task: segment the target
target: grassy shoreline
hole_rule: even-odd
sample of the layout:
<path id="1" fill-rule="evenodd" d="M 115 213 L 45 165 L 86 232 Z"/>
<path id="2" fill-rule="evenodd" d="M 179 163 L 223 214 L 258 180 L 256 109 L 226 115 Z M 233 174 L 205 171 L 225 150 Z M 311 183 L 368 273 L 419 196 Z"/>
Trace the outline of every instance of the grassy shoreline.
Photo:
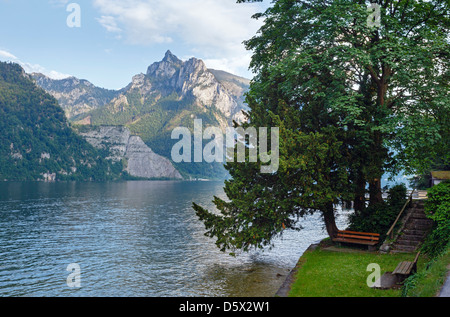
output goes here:
<path id="1" fill-rule="evenodd" d="M 377 252 L 369 252 L 355 248 L 335 247 L 325 240 L 316 248 L 311 248 L 306 251 L 299 260 L 287 296 L 292 297 L 397 297 L 406 296 L 429 297 L 436 296 L 443 284 L 449 268 L 450 254 L 449 250 L 440 257 L 432 261 L 425 255 L 420 256 L 418 263 L 418 274 L 407 280 L 407 289 L 392 289 L 386 290 L 370 288 L 367 284 L 367 278 L 374 272 L 367 267 L 373 263 L 378 264 L 381 270 L 381 275 L 387 272 L 392 272 L 400 261 L 412 261 L 417 253 L 381 254 Z"/>

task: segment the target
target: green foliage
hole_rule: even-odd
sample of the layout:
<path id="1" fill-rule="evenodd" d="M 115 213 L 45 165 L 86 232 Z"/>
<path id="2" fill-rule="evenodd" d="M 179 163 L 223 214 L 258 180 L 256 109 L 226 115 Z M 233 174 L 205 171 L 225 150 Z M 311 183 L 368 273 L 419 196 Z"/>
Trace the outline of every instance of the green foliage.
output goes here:
<path id="1" fill-rule="evenodd" d="M 0 115 L 1 119 L 0 124 L 0 180 L 36 180 L 43 179 L 43 173 L 56 174 L 56 180 L 103 180 L 115 178 L 118 174 L 119 167 L 104 160 L 99 152 L 83 139 L 74 133 L 67 122 L 63 111 L 54 98 L 33 83 L 18 64 L 0 63 Z"/>
<path id="2" fill-rule="evenodd" d="M 268 244 L 273 236 L 282 233 L 284 228 L 295 228 L 295 224 L 304 213 L 319 211 L 328 216 L 333 211 L 332 205 L 351 198 L 359 205 L 352 223 L 365 231 L 386 232 L 400 210 L 400 200 L 392 198 L 387 204 L 381 198 L 381 177 L 387 171 L 396 171 L 407 167 L 409 172 L 422 170 L 441 153 L 447 158 L 449 154 L 445 122 L 441 115 L 448 114 L 449 43 L 447 33 L 442 31 L 448 28 L 448 1 L 386 1 L 382 7 L 381 28 L 371 28 L 367 22 L 368 15 L 366 2 L 348 0 L 330 1 L 312 1 L 276 0 L 267 11 L 254 16 L 265 21 L 258 33 L 245 44 L 253 53 L 250 68 L 256 73 L 246 100 L 250 108 L 249 117 L 252 127 L 280 127 L 280 168 L 277 173 L 262 176 L 256 163 L 227 164 L 232 179 L 226 183 L 225 190 L 230 201 L 213 200 L 220 213 L 209 212 L 194 203 L 198 216 L 205 224 L 208 236 L 217 238 L 216 243 L 222 250 L 235 247 L 246 250 L 251 246 L 261 247 Z M 363 203 L 367 187 L 370 195 L 370 207 L 364 208 Z M 334 227 L 329 218 L 325 217 L 327 230 Z M 390 153 L 389 148 L 398 150 Z"/>
<path id="3" fill-rule="evenodd" d="M 392 187 L 388 190 L 388 194 L 387 201 L 388 205 L 400 211 L 401 209 L 404 205 L 406 201 L 407 191 L 405 184 L 397 184 Z"/>
<path id="4" fill-rule="evenodd" d="M 450 182 L 443 182 L 429 189 L 427 193 L 428 198 L 425 203 L 425 211 L 428 217 L 434 221 L 434 226 L 432 231 L 428 236 L 423 246 L 423 250 L 431 256 L 436 256 L 442 252 L 450 242 Z"/>
<path id="5" fill-rule="evenodd" d="M 444 283 L 447 275 L 450 256 L 450 182 L 444 182 L 430 188 L 427 193 L 428 198 L 425 202 L 425 212 L 428 218 L 432 219 L 434 223 L 433 229 L 427 237 L 421 249 L 425 253 L 431 258 L 425 269 L 410 277 L 406 280 L 402 292 L 402 296 L 414 297 L 435 296 Z"/>
<path id="6" fill-rule="evenodd" d="M 406 202 L 406 195 L 407 191 L 404 183 L 399 185 L 396 185 L 389 189 L 388 194 L 388 198 L 386 202 L 384 202 L 368 206 L 361 211 L 353 214 L 349 216 L 350 229 L 355 231 L 379 233 L 380 235 L 380 241 L 384 241 L 387 232 L 394 222 L 397 216 Z"/>
<path id="7" fill-rule="evenodd" d="M 428 198 L 425 203 L 425 209 L 431 219 L 439 222 L 446 218 L 445 215 L 449 216 L 450 206 L 450 182 L 446 181 L 448 182 L 443 182 L 431 188 L 427 191 L 427 196 Z"/>
<path id="8" fill-rule="evenodd" d="M 355 231 L 368 232 L 378 233 L 384 236 L 379 239 L 382 241 L 386 233 L 394 221 L 400 210 L 392 207 L 385 203 L 380 203 L 378 204 L 372 205 L 366 208 L 362 211 L 351 215 L 349 221 L 350 219 L 350 229 Z"/>
<path id="9" fill-rule="evenodd" d="M 245 251 L 253 247 L 260 248 L 271 245 L 272 239 L 287 229 L 300 229 L 299 220 L 302 216 L 316 212 L 332 212 L 333 204 L 348 199 L 347 182 L 347 174 L 343 167 L 345 159 L 342 153 L 342 143 L 338 138 L 339 133 L 333 125 L 333 118 L 329 116 L 327 110 L 320 101 L 307 103 L 301 108 L 290 107 L 287 103 L 279 98 L 289 99 L 289 96 L 277 95 L 276 85 L 268 88 L 263 81 L 254 84 L 253 89 L 247 100 L 252 110 L 250 114 L 250 123 L 244 124 L 242 128 L 255 127 L 280 127 L 279 170 L 269 175 L 261 173 L 261 162 L 249 163 L 248 154 L 245 163 L 234 162 L 225 165 L 232 178 L 224 184 L 228 202 L 215 197 L 214 202 L 220 213 L 210 212 L 198 205 L 194 204 L 198 217 L 203 221 L 207 230 L 206 235 L 217 239 L 216 244 L 222 251 L 239 249 Z M 270 91 L 275 95 L 268 95 L 268 100 L 260 103 L 256 99 Z"/>
<path id="10" fill-rule="evenodd" d="M 419 269 L 417 273 L 411 276 L 405 280 L 401 295 L 404 297 L 435 297 L 445 283 L 448 272 L 448 265 L 450 262 L 450 243 L 436 256 L 435 256 L 426 264 L 424 269 Z"/>

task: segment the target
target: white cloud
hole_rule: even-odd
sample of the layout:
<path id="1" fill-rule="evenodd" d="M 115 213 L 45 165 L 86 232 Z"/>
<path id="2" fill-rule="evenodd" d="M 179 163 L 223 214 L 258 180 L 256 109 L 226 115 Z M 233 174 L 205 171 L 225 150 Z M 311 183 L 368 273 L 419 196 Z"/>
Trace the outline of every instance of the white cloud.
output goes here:
<path id="1" fill-rule="evenodd" d="M 94 0 L 94 5 L 99 11 L 101 15 L 97 20 L 107 31 L 122 35 L 122 39 L 129 44 L 148 45 L 174 42 L 189 47 L 191 52 L 215 65 L 225 65 L 230 70 L 243 67 L 247 70 L 249 61 L 248 54 L 242 42 L 252 37 L 261 26 L 261 22 L 251 19 L 252 15 L 263 10 L 260 4 L 237 4 L 235 0 L 106 0 Z"/>
<path id="2" fill-rule="evenodd" d="M 19 61 L 18 63 L 23 67 L 26 73 L 41 73 L 53 79 L 57 80 L 66 78 L 71 77 L 71 75 L 65 74 L 52 70 L 48 70 L 44 67 L 38 64 L 36 64 L 24 63 Z"/>
<path id="3" fill-rule="evenodd" d="M 17 57 L 10 53 L 6 51 L 2 50 L 0 50 L 0 57 L 1 59 L 10 61 L 14 61 L 18 60 Z"/>
<path id="4" fill-rule="evenodd" d="M 120 33 L 123 31 L 117 25 L 117 23 L 114 17 L 110 16 L 102 16 L 99 18 L 97 18 L 97 21 L 109 32 L 116 33 Z"/>
<path id="5" fill-rule="evenodd" d="M 31 73 L 35 72 L 37 73 L 41 73 L 53 79 L 63 79 L 69 77 L 70 77 L 70 75 L 61 73 L 53 70 L 48 70 L 44 67 L 38 64 L 33 64 L 25 62 L 23 62 L 17 57 L 11 53 L 7 51 L 3 50 L 0 50 L 0 61 L 7 61 L 16 63 L 22 66 L 26 73 Z"/>
<path id="6" fill-rule="evenodd" d="M 247 68 L 250 63 L 251 59 L 251 55 L 249 53 L 242 56 L 217 59 L 203 59 L 207 67 L 213 69 L 226 71 L 235 74 L 239 74 L 242 70 Z"/>

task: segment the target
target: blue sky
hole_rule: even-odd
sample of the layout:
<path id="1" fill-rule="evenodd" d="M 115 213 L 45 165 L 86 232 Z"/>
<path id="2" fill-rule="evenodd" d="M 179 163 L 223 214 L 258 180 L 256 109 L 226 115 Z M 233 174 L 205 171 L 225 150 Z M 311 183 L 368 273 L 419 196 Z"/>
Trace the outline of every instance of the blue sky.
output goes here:
<path id="1" fill-rule="evenodd" d="M 250 79 L 251 74 L 248 70 L 251 52 L 246 51 L 242 42 L 256 34 L 262 22 L 250 18 L 253 14 L 264 11 L 271 3 L 267 0 L 261 3 L 245 4 L 237 4 L 234 0 L 71 0 L 0 0 L 0 60 L 20 63 L 29 72 L 41 72 L 54 78 L 59 78 L 70 75 L 90 81 L 98 86 L 113 89 L 123 88 L 130 82 L 133 75 L 144 72 L 150 64 L 163 58 L 165 52 L 169 49 L 181 59 L 187 59 L 193 56 L 204 60 L 209 68 L 222 69 Z M 67 6 L 71 3 L 77 3 L 81 10 L 81 28 L 67 26 L 67 18 L 72 13 L 67 11 Z"/>

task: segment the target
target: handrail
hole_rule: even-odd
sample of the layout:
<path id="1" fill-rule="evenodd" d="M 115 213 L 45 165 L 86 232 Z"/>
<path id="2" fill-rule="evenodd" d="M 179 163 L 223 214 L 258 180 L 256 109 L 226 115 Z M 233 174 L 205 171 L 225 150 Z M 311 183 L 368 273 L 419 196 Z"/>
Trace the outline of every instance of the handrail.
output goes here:
<path id="1" fill-rule="evenodd" d="M 391 240 L 393 237 L 393 232 L 394 228 L 399 220 L 402 214 L 406 208 L 412 201 L 412 198 L 415 190 L 414 188 L 411 192 L 410 196 L 401 210 L 398 215 L 396 219 L 391 227 L 387 233 L 387 235 Z"/>

